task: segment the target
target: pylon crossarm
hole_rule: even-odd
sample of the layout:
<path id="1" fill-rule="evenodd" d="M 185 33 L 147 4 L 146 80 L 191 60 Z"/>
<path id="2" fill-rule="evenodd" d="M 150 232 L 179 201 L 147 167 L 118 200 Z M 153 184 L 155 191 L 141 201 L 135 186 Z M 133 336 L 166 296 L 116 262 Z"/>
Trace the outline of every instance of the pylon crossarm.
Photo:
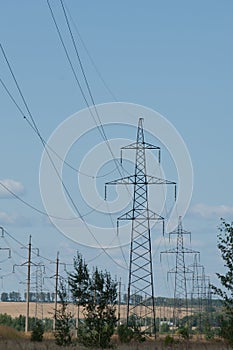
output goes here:
<path id="1" fill-rule="evenodd" d="M 176 182 L 170 181 L 165 179 L 161 179 L 156 177 L 147 175 L 146 178 L 146 184 L 149 185 L 153 184 L 164 185 L 174 185 L 174 198 L 176 202 L 177 194 L 177 186 Z"/>
<path id="2" fill-rule="evenodd" d="M 191 233 L 192 232 L 188 231 L 182 229 L 182 233 L 183 235 L 186 234 L 191 235 Z M 178 230 L 177 230 L 167 233 L 170 235 L 174 235 L 172 234 L 177 235 L 178 234 Z"/>
<path id="3" fill-rule="evenodd" d="M 128 149 L 155 149 L 160 150 L 160 147 L 154 145 L 146 142 L 141 143 L 139 142 L 135 142 L 133 143 L 123 147 L 121 147 L 121 150 Z"/>
<path id="4" fill-rule="evenodd" d="M 138 176 L 134 175 L 130 175 L 132 176 L 125 177 L 109 182 L 106 183 L 105 186 L 108 185 L 126 184 L 135 184 L 139 185 L 140 184 L 144 185 L 157 184 L 161 185 L 164 184 L 168 184 L 176 185 L 176 182 L 170 181 L 152 176 L 148 175 Z"/>
<path id="5" fill-rule="evenodd" d="M 126 184 L 134 184 L 135 182 L 135 175 L 131 175 L 131 176 L 124 177 L 119 179 L 114 180 L 106 183 L 105 186 L 108 185 Z"/>
<path id="6" fill-rule="evenodd" d="M 141 221 L 146 220 L 162 221 L 163 227 L 163 235 L 165 230 L 164 225 L 164 217 L 161 216 L 148 209 L 144 210 L 136 209 L 137 210 L 132 209 L 117 218 L 117 235 L 119 232 L 119 222 L 125 220 L 137 220 Z M 145 215 L 140 214 L 143 210 L 145 213 Z"/>
<path id="7" fill-rule="evenodd" d="M 176 268 L 174 268 L 170 270 L 169 269 L 168 274 L 177 273 L 177 272 Z M 184 271 L 186 275 L 188 273 L 192 274 L 193 272 L 193 271 L 187 268 L 186 267 Z"/>
<path id="8" fill-rule="evenodd" d="M 196 254 L 200 255 L 200 253 L 201 252 L 197 251 L 183 247 L 183 253 L 187 253 Z"/>
<path id="9" fill-rule="evenodd" d="M 135 176 L 133 175 L 131 176 L 130 176 L 122 178 L 109 182 L 105 183 L 105 201 L 107 198 L 107 185 L 116 185 L 121 184 L 125 185 L 134 184 L 135 182 Z"/>
<path id="10" fill-rule="evenodd" d="M 170 181 L 163 179 L 147 175 L 143 176 L 130 175 L 132 176 L 125 177 L 109 182 L 105 183 L 105 201 L 107 198 L 107 185 L 144 185 L 142 186 L 155 184 L 160 185 L 174 185 L 175 187 L 175 194 L 174 196 L 176 201 L 176 193 L 177 191 L 176 186 L 176 182 Z"/>
<path id="11" fill-rule="evenodd" d="M 133 210 L 135 209 L 132 209 L 125 213 L 121 216 L 116 219 L 119 220 L 131 220 L 135 219 L 139 220 L 143 220 L 147 219 L 152 220 L 163 220 L 165 219 L 161 216 L 151 211 L 152 210 L 139 209 Z"/>
<path id="12" fill-rule="evenodd" d="M 11 258 L 11 249 L 6 247 L 7 248 L 0 248 L 0 250 L 3 250 L 8 251 L 8 258 Z"/>
<path id="13" fill-rule="evenodd" d="M 148 175 L 146 176 L 147 182 L 147 184 L 158 184 L 160 185 L 165 184 L 169 184 L 176 185 L 176 182 L 171 181 L 164 179 L 163 179 L 156 177 Z"/>
<path id="14" fill-rule="evenodd" d="M 189 254 L 199 253 L 199 252 L 186 248 L 182 247 L 184 248 L 178 252 L 181 253 L 191 253 Z M 169 249 L 166 251 L 161 252 L 160 254 L 167 253 L 172 253 L 177 254 L 178 251 L 177 248 L 173 248 L 175 249 Z"/>

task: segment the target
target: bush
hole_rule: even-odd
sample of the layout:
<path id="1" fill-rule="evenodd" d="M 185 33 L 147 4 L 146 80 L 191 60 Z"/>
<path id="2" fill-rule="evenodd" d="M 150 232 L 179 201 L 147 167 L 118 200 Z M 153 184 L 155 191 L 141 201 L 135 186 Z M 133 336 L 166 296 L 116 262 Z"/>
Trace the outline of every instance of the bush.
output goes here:
<path id="1" fill-rule="evenodd" d="M 168 324 L 167 323 L 163 323 L 160 328 L 160 333 L 168 333 L 170 330 L 170 328 Z"/>
<path id="2" fill-rule="evenodd" d="M 44 327 L 43 326 L 42 321 L 37 321 L 33 327 L 32 330 L 31 337 L 31 341 L 35 341 L 40 342 L 43 340 Z"/>
<path id="3" fill-rule="evenodd" d="M 165 346 L 169 346 L 174 344 L 174 342 L 175 342 L 173 337 L 169 335 L 167 335 L 164 340 L 164 342 Z"/>
<path id="4" fill-rule="evenodd" d="M 57 310 L 56 317 L 56 331 L 54 332 L 55 340 L 56 344 L 60 346 L 65 346 L 70 345 L 72 341 L 71 338 L 70 332 L 71 322 L 70 322 L 72 318 L 71 313 L 67 311 L 67 305 L 62 305 L 60 310 Z"/>
<path id="5" fill-rule="evenodd" d="M 133 329 L 133 339 L 138 342 L 144 342 L 146 339 L 144 334 L 146 333 L 142 332 L 138 326 L 135 326 Z"/>
<path id="6" fill-rule="evenodd" d="M 100 319 L 90 320 L 91 319 L 86 319 L 81 323 L 79 324 L 78 331 L 78 342 L 82 344 L 87 347 L 98 347 L 102 348 L 102 349 L 111 347 L 111 337 L 114 332 L 114 326 Z"/>
<path id="7" fill-rule="evenodd" d="M 117 331 L 118 336 L 121 343 L 128 343 L 132 340 L 134 336 L 134 332 L 133 332 L 132 328 L 125 324 L 121 324 L 123 325 L 118 326 Z"/>
<path id="8" fill-rule="evenodd" d="M 180 327 L 177 332 L 180 336 L 181 335 L 182 338 L 188 340 L 190 336 L 189 331 L 190 330 L 186 327 Z"/>

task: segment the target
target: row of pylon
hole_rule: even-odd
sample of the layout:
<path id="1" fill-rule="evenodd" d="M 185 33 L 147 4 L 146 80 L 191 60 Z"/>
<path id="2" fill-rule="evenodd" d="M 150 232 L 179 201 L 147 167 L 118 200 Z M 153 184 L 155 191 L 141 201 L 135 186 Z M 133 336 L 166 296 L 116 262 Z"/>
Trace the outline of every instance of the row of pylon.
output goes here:
<path id="1" fill-rule="evenodd" d="M 144 141 L 143 118 L 139 118 L 137 133 L 136 142 L 122 148 L 121 155 L 123 150 L 134 150 L 136 153 L 134 174 L 129 176 L 106 183 L 106 185 L 132 185 L 134 189 L 132 202 L 132 209 L 117 219 L 118 224 L 122 220 L 131 220 L 132 224 L 131 229 L 131 235 L 129 267 L 127 309 L 127 324 L 138 328 L 151 335 L 156 334 L 156 323 L 154 285 L 152 256 L 151 233 L 151 226 L 150 222 L 154 220 L 163 222 L 163 232 L 164 230 L 164 218 L 151 210 L 148 203 L 148 189 L 149 185 L 173 185 L 175 188 L 175 201 L 176 199 L 176 184 L 177 183 L 146 174 L 146 150 L 156 150 L 158 153 L 158 159 L 160 163 L 160 148 Z M 192 274 L 192 290 L 190 291 L 191 299 L 196 298 L 202 300 L 204 293 L 203 285 L 205 278 L 202 266 L 198 264 L 198 260 L 199 252 L 191 249 L 185 248 L 184 243 L 184 235 L 191 233 L 183 229 L 181 216 L 178 220 L 177 229 L 168 235 L 176 235 L 176 247 L 162 252 L 160 254 L 175 254 L 175 267 L 167 272 L 175 274 L 174 292 L 173 325 L 178 326 L 181 315 L 188 315 L 192 309 L 188 304 L 188 294 L 187 285 L 188 275 Z M 194 254 L 194 261 L 192 266 L 186 266 L 185 261 L 185 254 Z M 199 300 L 199 307 L 201 312 L 202 303 Z M 201 276 L 199 272 L 200 268 L 202 271 Z"/>

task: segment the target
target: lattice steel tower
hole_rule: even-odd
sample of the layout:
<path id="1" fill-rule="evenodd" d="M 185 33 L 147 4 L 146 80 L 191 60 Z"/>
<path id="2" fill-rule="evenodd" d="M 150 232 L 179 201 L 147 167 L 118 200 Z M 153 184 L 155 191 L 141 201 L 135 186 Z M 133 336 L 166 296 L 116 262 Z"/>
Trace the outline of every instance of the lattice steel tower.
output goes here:
<path id="1" fill-rule="evenodd" d="M 43 280 L 43 273 L 44 265 L 38 264 L 36 267 L 35 275 L 36 279 L 36 297 L 35 314 L 35 318 L 41 320 L 43 320 Z"/>
<path id="2" fill-rule="evenodd" d="M 148 198 L 148 185 L 157 184 L 171 184 L 176 185 L 176 183 L 155 177 L 147 175 L 146 170 L 146 159 L 145 150 L 150 149 L 158 150 L 159 154 L 158 158 L 160 163 L 160 148 L 144 141 L 143 118 L 140 118 L 138 123 L 137 136 L 136 142 L 122 148 L 123 149 L 136 150 L 135 171 L 134 175 L 126 177 L 106 183 L 106 185 L 116 185 L 120 184 L 127 185 L 129 184 L 134 186 L 133 199 L 133 205 L 132 209 L 118 218 L 117 223 L 121 220 L 132 220 L 129 271 L 127 309 L 127 324 L 137 326 L 141 331 L 142 329 L 149 334 L 156 334 L 155 323 L 155 313 L 154 294 L 153 275 L 152 260 L 151 237 L 150 220 L 160 220 L 163 222 L 164 218 L 149 209 Z"/>
<path id="3" fill-rule="evenodd" d="M 173 320 L 175 326 L 178 326 L 180 318 L 188 315 L 188 311 L 187 288 L 187 274 L 194 272 L 188 268 L 185 263 L 185 254 L 187 253 L 196 254 L 200 252 L 198 252 L 184 247 L 184 235 L 186 234 L 191 235 L 191 233 L 183 229 L 181 217 L 179 217 L 177 229 L 169 233 L 169 239 L 172 234 L 177 235 L 176 247 L 165 251 L 161 252 L 161 254 L 166 253 L 172 253 L 176 255 L 176 260 L 175 258 L 176 263 L 175 267 L 171 269 L 168 273 L 174 273 L 175 275 L 174 297 L 174 301 Z"/>

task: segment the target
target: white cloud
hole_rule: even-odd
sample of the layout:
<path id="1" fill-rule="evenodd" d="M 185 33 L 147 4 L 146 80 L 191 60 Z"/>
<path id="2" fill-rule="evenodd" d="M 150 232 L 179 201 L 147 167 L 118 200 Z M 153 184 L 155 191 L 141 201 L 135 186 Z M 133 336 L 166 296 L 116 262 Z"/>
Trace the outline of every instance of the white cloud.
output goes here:
<path id="1" fill-rule="evenodd" d="M 0 226 L 9 225 L 14 225 L 22 227 L 26 227 L 31 226 L 31 220 L 21 215 L 17 214 L 10 214 L 3 211 L 0 211 Z"/>
<path id="2" fill-rule="evenodd" d="M 207 218 L 218 217 L 218 218 L 227 216 L 232 215 L 233 217 L 233 206 L 221 205 L 209 205 L 201 203 L 197 203 L 199 204 L 194 205 L 190 210 L 191 213 L 196 214 L 204 218 Z"/>
<path id="3" fill-rule="evenodd" d="M 1 180 L 0 181 L 0 198 L 12 198 L 13 196 L 12 192 L 13 193 L 17 195 L 24 193 L 24 188 L 23 184 L 15 180 L 11 179 L 3 179 Z"/>
<path id="4" fill-rule="evenodd" d="M 11 216 L 4 212 L 0 212 L 0 220 L 1 224 L 9 224 L 13 223 L 13 218 Z"/>
<path id="5" fill-rule="evenodd" d="M 1 225 L 6 225 L 6 224 L 10 225 L 15 224 L 18 218 L 17 216 L 9 214 L 5 212 L 0 212 L 0 221 Z"/>

